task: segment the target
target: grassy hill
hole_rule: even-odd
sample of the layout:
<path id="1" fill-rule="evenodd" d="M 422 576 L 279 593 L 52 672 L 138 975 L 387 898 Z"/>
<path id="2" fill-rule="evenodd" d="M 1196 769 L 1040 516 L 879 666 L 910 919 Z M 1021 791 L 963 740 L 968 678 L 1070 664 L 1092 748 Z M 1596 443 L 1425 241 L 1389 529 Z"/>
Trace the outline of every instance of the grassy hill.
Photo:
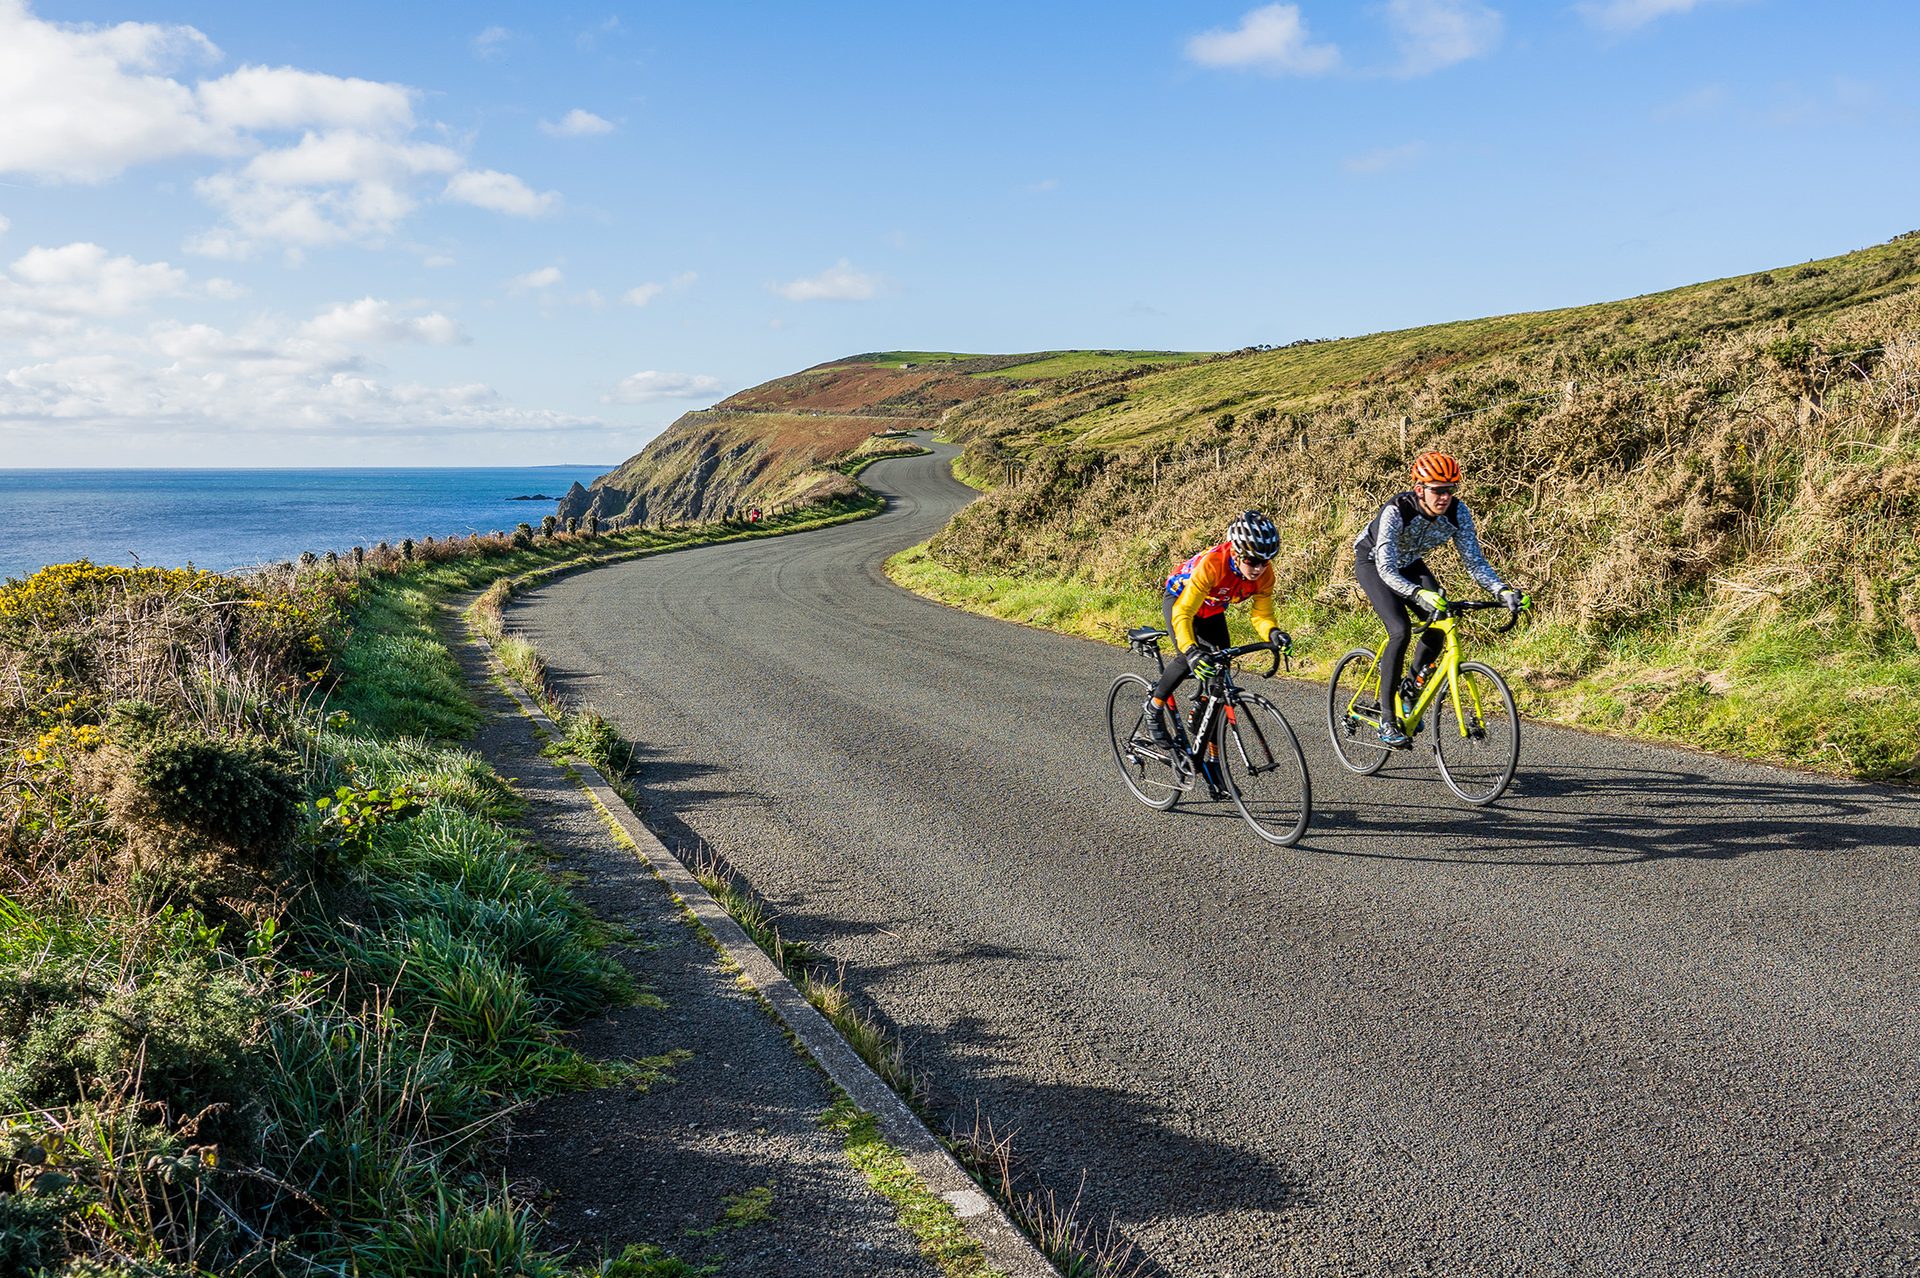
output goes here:
<path id="1" fill-rule="evenodd" d="M 864 354 L 816 366 L 739 392 L 709 410 L 686 413 L 639 454 L 561 501 L 561 519 L 597 514 L 606 525 L 712 518 L 739 508 L 831 499 L 852 494 L 846 463 L 901 448 L 876 436 L 936 424 L 959 407 L 1015 391 L 1035 391 L 1088 376 L 1103 377 L 1188 362 L 1206 356 L 1172 352 L 1050 351 L 1011 355 L 973 355 L 949 352 L 888 351 Z"/>
<path id="2" fill-rule="evenodd" d="M 942 428 L 968 445 L 963 465 L 974 478 L 1007 478 L 900 570 L 919 587 L 1005 615 L 1108 638 L 1156 614 L 1152 588 L 1175 560 L 1218 537 L 1232 513 L 1252 505 L 1269 511 L 1283 529 L 1278 596 L 1315 669 L 1376 626 L 1352 582 L 1350 541 L 1382 500 L 1405 486 L 1406 460 L 1427 447 L 1457 454 L 1492 558 L 1542 599 L 1539 622 L 1499 652 L 1533 714 L 1876 777 L 1912 777 L 1920 756 L 1910 709 L 1920 691 L 1920 290 L 1920 240 L 1907 237 L 1853 254 L 1616 302 L 1261 350 L 975 400 L 949 414 Z M 1463 571 L 1446 563 L 1442 576 L 1470 590 Z"/>

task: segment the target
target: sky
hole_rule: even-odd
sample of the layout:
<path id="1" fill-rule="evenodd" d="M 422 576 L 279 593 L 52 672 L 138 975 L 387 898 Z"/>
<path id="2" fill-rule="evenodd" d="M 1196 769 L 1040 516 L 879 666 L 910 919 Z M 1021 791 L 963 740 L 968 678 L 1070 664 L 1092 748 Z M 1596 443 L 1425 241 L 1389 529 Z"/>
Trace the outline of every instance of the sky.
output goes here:
<path id="1" fill-rule="evenodd" d="M 685 411 L 805 366 L 870 350 L 1228 349 L 1605 300 L 1842 253 L 1920 226 L 1920 79 L 1910 72 L 1920 7 L 1905 0 L 1447 0 L 919 5 L 748 3 L 657 5 L 94 3 L 0 0 L 0 467 L 617 464 Z"/>

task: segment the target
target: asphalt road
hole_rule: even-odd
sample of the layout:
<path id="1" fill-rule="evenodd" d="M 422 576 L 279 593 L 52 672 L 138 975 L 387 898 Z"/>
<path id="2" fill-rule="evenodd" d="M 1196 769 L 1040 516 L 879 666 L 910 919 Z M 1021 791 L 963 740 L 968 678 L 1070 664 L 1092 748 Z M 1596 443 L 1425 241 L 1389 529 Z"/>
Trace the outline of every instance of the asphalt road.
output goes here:
<path id="1" fill-rule="evenodd" d="M 846 959 L 846 980 L 900 1030 L 942 1102 L 970 1126 L 976 1100 L 1055 1189 L 1108 1220 L 1163 1274 L 1913 1274 L 1920 1266 L 1920 809 L 1903 793 L 1529 724 L 1515 787 L 1487 812 L 1455 803 L 1421 753 L 1361 780 L 1331 759 L 1316 684 L 1273 681 L 1314 770 L 1316 822 L 1299 848 L 1264 846 L 1225 804 L 1152 813 L 1122 789 L 1105 740 L 1104 694 L 1113 675 L 1140 662 L 1122 651 L 952 611 L 891 586 L 879 570 L 885 555 L 929 536 L 971 493 L 948 475 L 942 456 L 880 462 L 865 477 L 893 499 L 884 516 L 838 528 L 633 562 L 563 579 L 523 598 L 511 616 L 550 660 L 558 683 L 643 741 L 647 816 L 668 843 L 719 848 L 784 912 L 783 929 Z"/>

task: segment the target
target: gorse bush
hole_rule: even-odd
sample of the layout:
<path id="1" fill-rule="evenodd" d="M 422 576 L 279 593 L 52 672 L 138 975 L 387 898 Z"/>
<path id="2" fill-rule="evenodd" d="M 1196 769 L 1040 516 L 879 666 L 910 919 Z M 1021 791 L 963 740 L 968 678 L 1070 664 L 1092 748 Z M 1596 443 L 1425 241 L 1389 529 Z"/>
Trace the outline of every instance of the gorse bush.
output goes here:
<path id="1" fill-rule="evenodd" d="M 183 827 L 188 831 L 233 848 L 244 849 L 269 864 L 287 849 L 300 825 L 304 788 L 294 757 L 288 751 L 262 740 L 213 738 L 191 733 L 172 733 L 151 740 L 135 757 L 128 775 L 139 790 L 151 819 Z"/>
<path id="2" fill-rule="evenodd" d="M 240 580 L 199 573 L 65 565 L 0 589 L 0 858 L 14 887 L 0 912 L 0 1273 L 104 1273 L 559 1273 L 537 1249 L 532 1217 L 481 1175 L 504 1110 L 520 1099 L 608 1076 L 560 1041 L 566 1021 L 635 995 L 598 929 L 501 822 L 519 810 L 513 794 L 472 754 L 398 731 L 463 731 L 475 721 L 451 658 L 431 637 L 429 596 L 405 577 L 339 581 L 316 561 Z M 449 563 L 420 563 L 411 573 L 481 573 L 501 538 Z M 361 559 L 365 571 L 392 572 L 401 557 L 383 545 Z"/>

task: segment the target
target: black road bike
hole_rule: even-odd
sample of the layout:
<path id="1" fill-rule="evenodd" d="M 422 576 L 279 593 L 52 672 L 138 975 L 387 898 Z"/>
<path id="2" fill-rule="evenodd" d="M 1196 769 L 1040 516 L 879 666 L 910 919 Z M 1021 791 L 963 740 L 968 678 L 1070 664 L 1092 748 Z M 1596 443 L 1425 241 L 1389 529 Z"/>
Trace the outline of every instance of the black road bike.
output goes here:
<path id="1" fill-rule="evenodd" d="M 1151 743 L 1143 707 L 1156 682 L 1134 673 L 1121 674 L 1113 683 L 1107 699 L 1111 745 L 1123 780 L 1133 795 L 1154 809 L 1169 810 L 1184 796 L 1203 794 L 1214 801 L 1229 797 L 1252 828 L 1265 841 L 1287 847 L 1302 838 L 1311 817 L 1311 781 L 1297 738 L 1285 715 L 1273 702 L 1240 686 L 1234 678 L 1234 662 L 1249 654 L 1269 653 L 1271 664 L 1261 677 L 1272 678 L 1292 644 L 1282 632 L 1277 641 L 1226 648 L 1208 657 L 1214 672 L 1202 681 L 1190 712 L 1183 716 L 1172 698 L 1166 707 L 1175 748 L 1170 751 Z M 1160 640 L 1168 635 L 1163 629 L 1139 628 L 1128 631 L 1129 647 L 1165 669 Z"/>

